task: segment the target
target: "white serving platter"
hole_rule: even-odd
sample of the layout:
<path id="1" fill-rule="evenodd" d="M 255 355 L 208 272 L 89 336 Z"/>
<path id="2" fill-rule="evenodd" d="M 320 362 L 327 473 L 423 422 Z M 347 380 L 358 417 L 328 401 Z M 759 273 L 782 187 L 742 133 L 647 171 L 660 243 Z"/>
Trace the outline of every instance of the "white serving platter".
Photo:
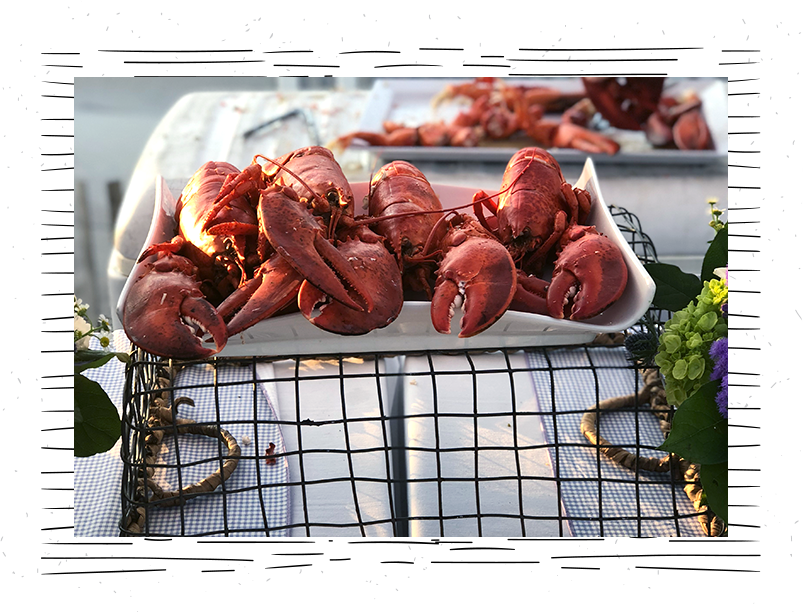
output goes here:
<path id="1" fill-rule="evenodd" d="M 440 334 L 432 327 L 429 301 L 406 301 L 398 318 L 388 326 L 360 336 L 341 336 L 317 328 L 298 312 L 270 318 L 229 339 L 220 356 L 315 356 L 336 354 L 412 352 L 426 350 L 447 351 L 512 348 L 586 343 L 594 339 L 597 334 L 623 331 L 637 322 L 649 308 L 655 291 L 654 283 L 616 225 L 603 199 L 592 160 L 588 158 L 575 186 L 589 190 L 592 206 L 587 223 L 613 240 L 622 251 L 628 270 L 628 280 L 623 296 L 602 314 L 582 322 L 556 319 L 542 315 L 508 311 L 488 329 L 473 338 L 457 338 L 462 311 L 457 309 L 452 319 L 452 334 Z M 152 223 L 145 246 L 170 240 L 176 233 L 174 217 L 176 201 L 162 177 L 157 177 L 155 205 Z M 437 184 L 432 185 L 444 208 L 470 203 L 476 188 Z M 361 203 L 368 190 L 368 182 L 351 183 L 356 202 Z M 132 280 L 129 276 L 121 293 L 117 308 L 119 316 Z"/>
<path id="2" fill-rule="evenodd" d="M 688 90 L 695 91 L 703 102 L 702 111 L 711 132 L 716 150 L 692 151 L 653 148 L 643 132 L 619 129 L 608 127 L 599 131 L 620 143 L 622 149 L 615 155 L 597 154 L 593 156 L 597 163 L 614 164 L 710 164 L 727 160 L 727 85 L 724 79 L 675 79 L 666 80 L 664 91 L 669 94 L 678 94 Z M 448 79 L 432 78 L 414 79 L 377 79 L 371 91 L 357 130 L 383 133 L 383 121 L 392 121 L 415 127 L 429 121 L 451 121 L 459 111 L 468 109 L 469 102 L 466 98 L 457 98 L 433 108 L 432 99 L 448 85 L 471 81 L 471 79 Z M 446 161 L 507 162 L 518 149 L 535 144 L 524 137 L 514 137 L 506 141 L 485 141 L 478 147 L 370 146 L 355 139 L 351 147 L 369 150 L 383 159 L 405 159 L 411 161 Z M 545 86 L 569 93 L 583 92 L 581 79 L 553 78 L 549 79 L 509 80 L 510 85 Z M 561 163 L 582 163 L 589 154 L 580 150 L 552 148 L 549 152 Z M 546 118 L 559 119 L 559 114 Z"/>

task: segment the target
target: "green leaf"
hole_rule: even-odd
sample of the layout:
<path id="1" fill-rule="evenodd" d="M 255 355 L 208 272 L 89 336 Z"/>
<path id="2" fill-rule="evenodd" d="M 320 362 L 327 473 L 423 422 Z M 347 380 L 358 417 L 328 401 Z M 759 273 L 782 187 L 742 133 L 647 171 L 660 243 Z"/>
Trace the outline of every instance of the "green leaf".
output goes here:
<path id="1" fill-rule="evenodd" d="M 682 404 L 686 398 L 686 394 L 683 388 L 681 388 L 676 385 L 671 385 L 666 389 L 667 399 L 670 404 L 676 406 Z"/>
<path id="2" fill-rule="evenodd" d="M 115 357 L 124 362 L 129 362 L 129 354 L 122 352 L 113 352 L 93 350 L 80 350 L 75 353 L 75 372 L 81 372 L 87 369 L 100 367 L 104 365 L 110 360 Z"/>
<path id="3" fill-rule="evenodd" d="M 656 291 L 652 304 L 657 308 L 672 311 L 681 310 L 699 295 L 702 289 L 702 281 L 695 275 L 683 272 L 680 268 L 671 264 L 657 263 L 648 263 L 643 265 L 656 284 Z"/>
<path id="4" fill-rule="evenodd" d="M 74 456 L 84 457 L 107 451 L 112 448 L 121 434 L 121 422 L 117 409 L 100 385 L 80 374 L 75 374 L 74 386 Z"/>
<path id="5" fill-rule="evenodd" d="M 706 501 L 710 510 L 727 523 L 728 519 L 728 473 L 727 462 L 716 464 L 707 464 L 701 465 L 699 473 L 701 485 L 706 496 Z"/>
<path id="6" fill-rule="evenodd" d="M 678 406 L 669 435 L 660 448 L 665 451 L 676 454 L 689 461 L 701 464 L 715 464 L 727 462 L 727 423 L 717 409 L 715 398 L 720 386 L 720 381 L 709 381 L 700 387 L 697 391 Z"/>
<path id="7" fill-rule="evenodd" d="M 716 268 L 728 266 L 728 224 L 726 223 L 723 229 L 719 231 L 711 242 L 707 251 L 704 257 L 701 272 L 701 280 L 706 281 L 715 278 L 714 271 Z"/>

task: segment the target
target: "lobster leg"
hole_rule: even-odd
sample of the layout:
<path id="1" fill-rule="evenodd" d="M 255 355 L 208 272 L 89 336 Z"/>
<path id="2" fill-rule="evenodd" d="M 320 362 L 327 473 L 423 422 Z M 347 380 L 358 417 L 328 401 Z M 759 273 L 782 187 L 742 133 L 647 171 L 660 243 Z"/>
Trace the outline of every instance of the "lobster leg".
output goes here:
<path id="1" fill-rule="evenodd" d="M 535 276 L 530 276 L 520 270 L 517 273 L 517 282 L 515 294 L 509 308 L 511 310 L 545 315 L 549 314 L 547 302 L 547 298 L 549 283 Z"/>
<path id="2" fill-rule="evenodd" d="M 285 259 L 278 255 L 274 255 L 257 269 L 253 278 L 242 285 L 225 299 L 218 307 L 218 312 L 227 322 L 227 332 L 229 337 L 238 334 L 253 325 L 275 314 L 293 302 L 304 279 Z"/>
<path id="3" fill-rule="evenodd" d="M 338 150 L 343 150 L 349 147 L 354 140 L 362 141 L 371 146 L 413 146 L 418 144 L 419 138 L 418 129 L 411 127 L 405 127 L 401 126 L 390 132 L 385 133 L 360 131 L 347 134 L 339 137 L 335 140 L 327 145 L 329 149 Z"/>
<path id="4" fill-rule="evenodd" d="M 262 167 L 257 163 L 252 163 L 239 174 L 225 179 L 220 191 L 214 201 L 214 206 L 204 215 L 202 226 L 202 230 L 208 230 L 217 214 L 232 201 L 241 196 L 247 196 L 265 185 Z"/>
<path id="5" fill-rule="evenodd" d="M 552 146 L 560 148 L 571 148 L 591 153 L 604 153 L 610 155 L 617 153 L 621 146 L 615 141 L 599 133 L 569 122 L 561 122 L 554 131 Z"/>
<path id="6" fill-rule="evenodd" d="M 138 264 L 147 258 L 153 255 L 176 254 L 185 246 L 185 240 L 180 236 L 175 236 L 171 241 L 162 243 L 153 244 L 144 249 L 137 261 Z"/>

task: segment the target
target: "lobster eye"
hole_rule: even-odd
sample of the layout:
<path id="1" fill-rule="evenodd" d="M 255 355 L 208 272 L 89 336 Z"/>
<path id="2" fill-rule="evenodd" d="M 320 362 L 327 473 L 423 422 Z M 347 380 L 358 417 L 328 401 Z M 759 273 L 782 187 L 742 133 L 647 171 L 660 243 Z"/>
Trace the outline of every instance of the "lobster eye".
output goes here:
<path id="1" fill-rule="evenodd" d="M 330 205 L 334 206 L 338 206 L 340 200 L 339 195 L 336 190 L 331 190 L 326 193 L 326 198 Z"/>

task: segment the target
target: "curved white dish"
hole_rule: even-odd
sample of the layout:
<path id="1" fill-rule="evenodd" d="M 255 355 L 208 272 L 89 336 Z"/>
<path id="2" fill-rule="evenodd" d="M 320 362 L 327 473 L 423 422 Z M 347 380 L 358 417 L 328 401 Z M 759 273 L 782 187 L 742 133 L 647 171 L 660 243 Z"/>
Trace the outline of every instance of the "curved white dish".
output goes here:
<path id="1" fill-rule="evenodd" d="M 602 314 L 583 322 L 553 319 L 547 316 L 508 311 L 492 326 L 477 336 L 461 339 L 457 337 L 461 311 L 455 311 L 451 336 L 436 332 L 431 323 L 429 302 L 406 302 L 398 318 L 388 326 L 360 336 L 341 336 L 318 329 L 299 313 L 278 316 L 264 321 L 229 339 L 220 356 L 245 356 L 260 355 L 281 356 L 343 354 L 376 352 L 385 353 L 431 350 L 443 351 L 576 344 L 590 342 L 597 334 L 622 331 L 637 322 L 650 306 L 655 290 L 654 283 L 616 226 L 602 198 L 593 163 L 589 157 L 576 185 L 589 191 L 593 203 L 587 223 L 612 239 L 622 250 L 629 273 L 628 282 L 623 296 Z M 156 200 L 153 221 L 146 245 L 170 240 L 175 233 L 174 212 L 175 200 L 161 177 L 157 177 Z M 467 187 L 432 184 L 445 208 L 470 202 L 475 190 Z M 368 190 L 368 182 L 352 183 L 356 203 L 361 203 Z M 119 315 L 131 282 L 130 276 L 117 303 Z"/>

